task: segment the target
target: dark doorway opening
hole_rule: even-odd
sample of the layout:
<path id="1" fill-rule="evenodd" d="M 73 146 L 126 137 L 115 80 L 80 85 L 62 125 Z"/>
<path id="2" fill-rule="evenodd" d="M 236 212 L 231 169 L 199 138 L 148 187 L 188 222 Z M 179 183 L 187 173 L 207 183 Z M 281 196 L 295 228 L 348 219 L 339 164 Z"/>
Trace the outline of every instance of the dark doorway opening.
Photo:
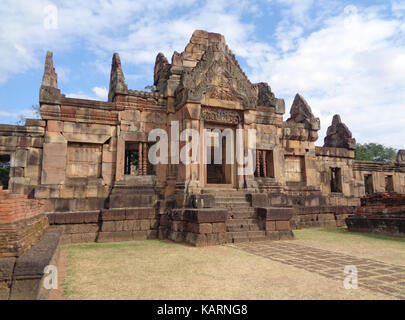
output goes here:
<path id="1" fill-rule="evenodd" d="M 8 189 L 10 177 L 10 156 L 8 155 L 0 155 L 0 186 L 2 186 L 4 190 Z"/>
<path id="2" fill-rule="evenodd" d="M 341 168 L 330 168 L 331 176 L 331 192 L 340 193 L 342 192 L 342 185 L 341 172 Z"/>
<path id="3" fill-rule="evenodd" d="M 364 176 L 365 192 L 366 195 L 372 194 L 374 192 L 373 183 L 373 179 L 371 174 L 368 174 Z"/>
<path id="4" fill-rule="evenodd" d="M 394 192 L 393 176 L 391 175 L 385 177 L 385 188 L 386 192 Z"/>
<path id="5" fill-rule="evenodd" d="M 225 184 L 226 182 L 225 161 L 226 140 L 224 137 L 222 140 L 222 144 L 218 146 L 211 146 L 211 155 L 210 162 L 207 166 L 207 183 L 210 184 Z M 220 163 L 215 163 L 215 153 L 217 152 L 221 152 L 222 162 Z"/>

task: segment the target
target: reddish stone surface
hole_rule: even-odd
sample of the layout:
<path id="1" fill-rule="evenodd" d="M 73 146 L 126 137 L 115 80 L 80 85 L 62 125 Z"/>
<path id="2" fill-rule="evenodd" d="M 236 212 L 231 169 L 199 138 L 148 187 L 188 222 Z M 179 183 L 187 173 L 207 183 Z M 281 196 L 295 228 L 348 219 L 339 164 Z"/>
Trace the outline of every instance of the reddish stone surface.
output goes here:
<path id="1" fill-rule="evenodd" d="M 396 236 L 401 237 L 405 237 L 405 194 L 391 193 L 385 192 L 387 193 L 378 193 L 366 196 L 361 199 L 361 207 L 357 208 L 356 214 L 347 218 L 346 221 L 349 231 L 373 233 Z"/>
<path id="2" fill-rule="evenodd" d="M 27 195 L 12 194 L 7 190 L 0 190 L 0 257 L 6 257 L 19 256 L 27 249 L 37 242 L 49 225 L 48 221 L 44 213 L 44 201 L 29 199 Z"/>

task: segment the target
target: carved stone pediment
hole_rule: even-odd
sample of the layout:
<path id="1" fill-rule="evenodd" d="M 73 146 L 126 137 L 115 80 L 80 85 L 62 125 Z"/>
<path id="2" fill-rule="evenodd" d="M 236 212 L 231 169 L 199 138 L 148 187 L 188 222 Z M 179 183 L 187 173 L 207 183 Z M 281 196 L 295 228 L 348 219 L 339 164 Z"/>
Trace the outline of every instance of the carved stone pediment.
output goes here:
<path id="1" fill-rule="evenodd" d="M 201 109 L 201 119 L 208 122 L 213 122 L 227 124 L 232 125 L 236 125 L 240 123 L 242 119 L 240 113 L 234 110 L 221 109 L 208 107 L 206 107 Z"/>
<path id="2" fill-rule="evenodd" d="M 176 93 L 176 101 L 179 106 L 187 102 L 201 102 L 204 96 L 208 98 L 229 101 L 239 101 L 241 105 L 244 109 L 255 109 L 257 105 L 258 93 L 258 88 L 250 82 L 240 67 L 233 55 L 224 43 L 218 43 L 208 47 L 198 64 L 191 70 L 183 73 L 180 87 Z"/>

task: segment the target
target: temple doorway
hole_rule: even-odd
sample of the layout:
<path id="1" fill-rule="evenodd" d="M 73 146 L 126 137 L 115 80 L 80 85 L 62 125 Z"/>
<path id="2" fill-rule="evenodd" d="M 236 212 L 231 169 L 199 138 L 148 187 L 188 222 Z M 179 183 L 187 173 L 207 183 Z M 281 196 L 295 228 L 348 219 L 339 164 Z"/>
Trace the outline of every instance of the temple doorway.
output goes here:
<path id="1" fill-rule="evenodd" d="M 235 166 L 227 160 L 227 156 L 230 157 L 230 155 L 227 155 L 227 144 L 234 143 L 235 136 L 232 137 L 233 142 L 228 138 L 224 136 L 219 135 L 218 132 L 211 132 L 210 137 L 211 141 L 210 146 L 207 147 L 207 154 L 206 154 L 208 162 L 206 165 L 206 185 L 219 185 L 232 187 L 235 183 L 234 174 Z M 222 133 L 224 129 L 228 129 L 230 128 L 217 127 L 208 129 L 220 129 Z M 234 146 L 233 148 L 233 154 L 234 152 Z M 235 131 L 231 129 L 233 132 Z"/>

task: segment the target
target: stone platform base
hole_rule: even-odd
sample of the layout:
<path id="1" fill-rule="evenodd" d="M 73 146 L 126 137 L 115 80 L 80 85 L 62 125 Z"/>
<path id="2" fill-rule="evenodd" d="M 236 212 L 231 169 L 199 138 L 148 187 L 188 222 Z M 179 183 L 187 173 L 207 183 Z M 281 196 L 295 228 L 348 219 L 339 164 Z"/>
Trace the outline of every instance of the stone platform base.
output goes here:
<path id="1" fill-rule="evenodd" d="M 63 231 L 62 244 L 98 242 L 113 242 L 139 240 L 154 239 L 158 238 L 159 215 L 156 215 L 155 208 L 137 208 L 105 209 L 103 210 L 55 213 L 48 214 L 49 224 L 61 227 Z"/>
<path id="2" fill-rule="evenodd" d="M 354 232 L 369 233 L 383 235 L 405 238 L 405 217 L 395 217 L 372 215 L 374 216 L 363 216 L 358 215 L 354 216 L 351 216 L 346 219 L 346 223 L 349 231 Z"/>
<path id="3" fill-rule="evenodd" d="M 47 299 L 50 291 L 43 286 L 45 276 L 44 271 L 45 267 L 49 265 L 56 266 L 59 258 L 59 245 L 62 233 L 61 228 L 52 228 L 45 232 L 39 241 L 28 250 L 17 258 L 13 257 L 0 258 L 0 300 L 40 300 Z"/>
<path id="4" fill-rule="evenodd" d="M 356 232 L 362 232 L 385 235 L 400 237 L 405 237 L 405 195 L 392 192 L 386 192 L 382 193 L 377 193 L 361 198 L 361 207 L 357 208 L 355 215 L 348 217 L 346 221 L 349 231 Z"/>

